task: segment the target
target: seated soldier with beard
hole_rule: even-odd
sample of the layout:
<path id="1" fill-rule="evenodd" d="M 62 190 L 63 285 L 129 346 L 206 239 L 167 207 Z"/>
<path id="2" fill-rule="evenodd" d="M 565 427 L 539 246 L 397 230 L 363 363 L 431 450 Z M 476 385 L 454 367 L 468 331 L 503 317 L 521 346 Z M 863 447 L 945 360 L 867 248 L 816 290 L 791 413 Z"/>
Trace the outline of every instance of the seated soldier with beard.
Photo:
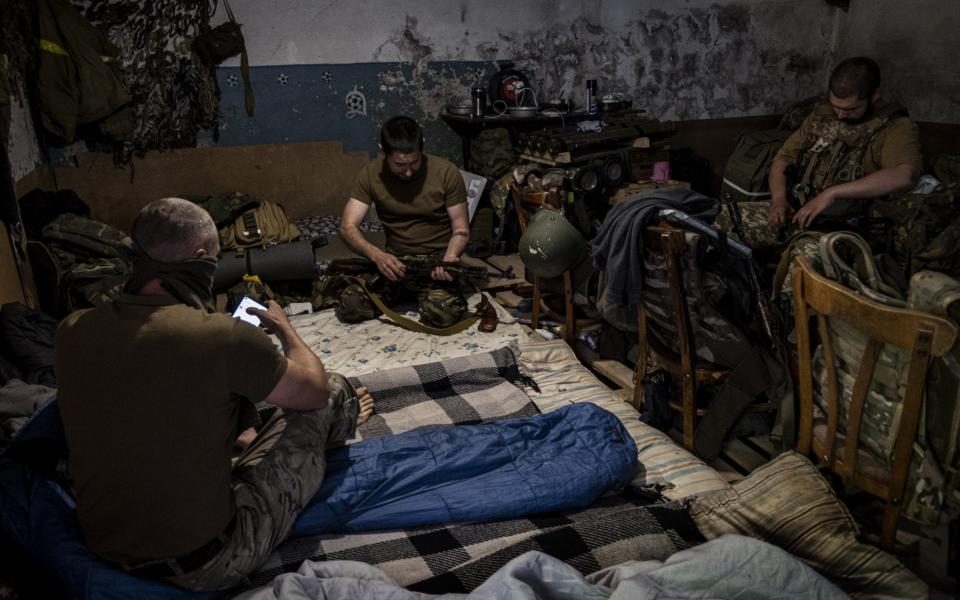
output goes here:
<path id="1" fill-rule="evenodd" d="M 381 295 L 388 305 L 413 291 L 418 297 L 422 322 L 439 327 L 446 327 L 458 321 L 467 310 L 458 281 L 440 265 L 431 272 L 432 283 L 422 289 L 410 289 L 409 284 L 398 284 L 405 276 L 408 262 L 425 260 L 458 263 L 469 242 L 469 223 L 466 188 L 459 170 L 447 160 L 423 152 L 424 139 L 420 126 L 407 116 L 395 116 L 382 125 L 380 147 L 383 155 L 362 168 L 343 212 L 339 233 L 350 248 L 373 262 L 388 284 L 381 289 Z M 386 234 L 386 248 L 382 249 L 369 242 L 358 228 L 373 204 Z M 342 310 L 337 313 L 348 322 L 363 318 Z M 345 293 L 357 296 L 357 289 Z"/>
<path id="2" fill-rule="evenodd" d="M 902 106 L 881 100 L 880 69 L 874 60 L 856 56 L 841 62 L 833 71 L 829 80 L 828 99 L 817 107 L 787 140 L 774 158 L 769 175 L 771 202 L 740 202 L 747 243 L 755 247 L 778 246 L 777 231 L 787 228 L 807 229 L 818 215 L 851 216 L 863 213 L 869 200 L 912 189 L 916 184 L 923 168 L 918 131 Z M 717 223 L 719 228 L 730 231 L 727 215 L 723 212 Z"/>

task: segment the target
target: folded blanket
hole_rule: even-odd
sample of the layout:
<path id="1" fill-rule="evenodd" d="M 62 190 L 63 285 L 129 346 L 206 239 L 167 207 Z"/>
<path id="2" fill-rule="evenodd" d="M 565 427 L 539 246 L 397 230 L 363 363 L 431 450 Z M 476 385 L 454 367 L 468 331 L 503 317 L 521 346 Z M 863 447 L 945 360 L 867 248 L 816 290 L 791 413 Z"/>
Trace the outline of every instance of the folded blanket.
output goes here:
<path id="1" fill-rule="evenodd" d="M 524 373 L 517 358 L 517 349 L 512 345 L 489 352 L 471 355 L 421 365 L 380 370 L 349 379 L 354 387 L 365 386 L 375 399 L 376 411 L 369 420 L 358 428 L 356 441 L 414 430 L 420 428 L 454 424 L 463 425 L 489 422 L 498 419 L 533 416 L 540 413 L 523 389 L 523 385 L 536 386 Z"/>

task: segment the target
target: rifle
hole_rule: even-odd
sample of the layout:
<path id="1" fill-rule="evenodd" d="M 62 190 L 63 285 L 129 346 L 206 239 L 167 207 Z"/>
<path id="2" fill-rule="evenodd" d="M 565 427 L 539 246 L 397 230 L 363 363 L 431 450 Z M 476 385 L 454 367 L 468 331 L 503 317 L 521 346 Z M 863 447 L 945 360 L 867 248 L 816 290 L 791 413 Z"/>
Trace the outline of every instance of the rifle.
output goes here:
<path id="1" fill-rule="evenodd" d="M 839 231 L 853 231 L 861 233 L 884 231 L 890 228 L 893 224 L 893 219 L 881 217 L 827 215 L 821 214 L 814 218 L 807 229 L 826 232 Z"/>
<path id="2" fill-rule="evenodd" d="M 747 264 L 747 270 L 749 282 L 756 299 L 757 310 L 764 333 L 775 350 L 779 342 L 774 314 L 760 286 L 756 265 L 751 258 L 743 258 Z M 723 194 L 723 200 L 729 212 L 734 231 L 741 239 L 745 239 L 741 215 L 739 207 L 728 192 Z"/>
<path id="3" fill-rule="evenodd" d="M 489 271 L 485 267 L 479 266 L 472 266 L 432 259 L 414 259 L 408 258 L 404 261 L 405 269 L 405 274 L 402 280 L 413 286 L 429 284 L 433 282 L 431 275 L 436 267 L 441 266 L 454 278 L 455 282 L 478 288 L 486 283 L 490 275 Z M 333 259 L 328 267 L 326 275 L 368 275 L 367 283 L 374 286 L 380 278 L 380 274 L 374 262 L 368 259 L 358 258 Z"/>
<path id="4" fill-rule="evenodd" d="M 692 229 L 705 236 L 715 245 L 719 245 L 721 237 L 717 230 L 695 217 L 676 209 L 662 209 L 657 213 L 660 218 L 675 224 Z M 752 258 L 752 249 L 741 241 L 727 237 L 726 240 L 727 248 L 740 257 L 748 260 Z"/>

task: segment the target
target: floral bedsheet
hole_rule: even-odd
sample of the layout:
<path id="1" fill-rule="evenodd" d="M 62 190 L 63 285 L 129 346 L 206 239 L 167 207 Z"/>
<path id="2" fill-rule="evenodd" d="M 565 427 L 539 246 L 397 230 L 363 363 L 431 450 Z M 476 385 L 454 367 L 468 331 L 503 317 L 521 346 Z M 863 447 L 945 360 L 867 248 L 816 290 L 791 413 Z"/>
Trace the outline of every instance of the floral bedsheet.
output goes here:
<path id="1" fill-rule="evenodd" d="M 306 315 L 291 317 L 290 321 L 309 347 L 322 359 L 327 369 L 350 377 L 382 369 L 436 362 L 449 358 L 492 351 L 526 339 L 522 326 L 501 306 L 490 297 L 490 303 L 497 311 L 500 325 L 491 333 L 478 332 L 476 323 L 461 333 L 449 336 L 434 336 L 405 330 L 385 317 L 354 324 L 343 324 L 337 320 L 332 309 Z M 473 311 L 480 300 L 480 292 L 468 298 L 469 311 Z M 414 320 L 420 320 L 415 311 L 408 311 L 403 315 Z"/>

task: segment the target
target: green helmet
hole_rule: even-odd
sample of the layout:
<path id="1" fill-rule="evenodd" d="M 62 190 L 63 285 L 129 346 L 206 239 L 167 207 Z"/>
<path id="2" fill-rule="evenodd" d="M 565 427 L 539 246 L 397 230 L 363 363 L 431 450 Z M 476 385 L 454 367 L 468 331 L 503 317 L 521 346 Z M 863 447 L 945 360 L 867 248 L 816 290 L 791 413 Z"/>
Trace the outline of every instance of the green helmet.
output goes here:
<path id="1" fill-rule="evenodd" d="M 546 278 L 555 277 L 572 268 L 585 258 L 587 251 L 586 241 L 571 223 L 557 210 L 545 207 L 537 211 L 532 217 L 519 241 L 519 253 L 525 268 L 535 275 Z"/>

